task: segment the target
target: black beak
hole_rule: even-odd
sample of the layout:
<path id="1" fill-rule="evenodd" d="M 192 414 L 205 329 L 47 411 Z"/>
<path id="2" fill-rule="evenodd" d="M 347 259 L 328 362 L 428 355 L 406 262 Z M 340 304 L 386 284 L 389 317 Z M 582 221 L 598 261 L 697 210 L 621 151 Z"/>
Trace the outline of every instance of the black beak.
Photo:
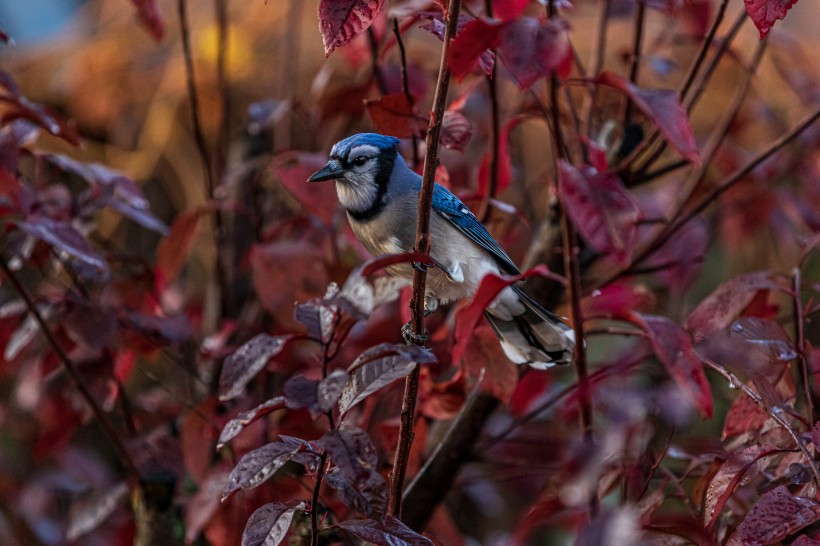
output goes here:
<path id="1" fill-rule="evenodd" d="M 332 160 L 326 164 L 323 168 L 313 174 L 308 178 L 307 182 L 314 182 L 334 180 L 342 177 L 344 171 L 338 161 Z"/>

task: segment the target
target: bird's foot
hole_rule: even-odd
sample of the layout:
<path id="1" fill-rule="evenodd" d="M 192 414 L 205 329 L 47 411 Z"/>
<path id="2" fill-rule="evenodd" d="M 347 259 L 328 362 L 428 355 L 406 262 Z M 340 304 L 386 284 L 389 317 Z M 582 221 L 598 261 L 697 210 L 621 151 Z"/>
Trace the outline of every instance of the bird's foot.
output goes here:
<path id="1" fill-rule="evenodd" d="M 425 273 L 429 270 L 430 266 L 421 262 L 411 262 L 411 266 L 416 270 L 420 272 Z"/>
<path id="2" fill-rule="evenodd" d="M 422 334 L 417 334 L 414 332 L 412 322 L 408 322 L 402 326 L 402 333 L 404 340 L 407 345 L 416 345 L 423 346 L 430 338 L 429 332 L 425 329 Z"/>

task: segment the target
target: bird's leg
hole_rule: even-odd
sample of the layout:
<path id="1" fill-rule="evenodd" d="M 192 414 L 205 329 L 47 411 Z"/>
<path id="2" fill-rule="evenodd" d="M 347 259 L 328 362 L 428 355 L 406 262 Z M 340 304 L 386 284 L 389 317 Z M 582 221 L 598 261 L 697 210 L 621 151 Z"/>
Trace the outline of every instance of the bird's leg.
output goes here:
<path id="1" fill-rule="evenodd" d="M 411 266 L 416 270 L 420 272 L 425 273 L 427 272 L 430 266 L 422 262 L 411 262 Z"/>
<path id="2" fill-rule="evenodd" d="M 438 309 L 439 305 L 439 300 L 434 296 L 429 293 L 425 295 L 424 316 L 427 317 Z"/>
<path id="3" fill-rule="evenodd" d="M 425 329 L 423 333 L 419 335 L 414 332 L 413 329 L 412 320 L 403 325 L 402 330 L 402 334 L 405 341 L 408 345 L 416 344 L 417 345 L 423 345 L 430 337 L 429 332 Z M 429 293 L 425 295 L 424 318 L 436 311 L 439 305 L 439 300 L 434 296 Z M 410 304 L 412 307 L 412 300 Z"/>

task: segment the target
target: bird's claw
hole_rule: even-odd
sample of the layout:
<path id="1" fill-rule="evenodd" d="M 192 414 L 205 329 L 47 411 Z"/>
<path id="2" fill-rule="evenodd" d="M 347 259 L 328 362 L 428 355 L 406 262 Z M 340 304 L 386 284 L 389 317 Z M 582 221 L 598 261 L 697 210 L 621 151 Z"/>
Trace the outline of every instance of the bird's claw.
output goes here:
<path id="1" fill-rule="evenodd" d="M 411 262 L 411 266 L 416 270 L 423 273 L 427 273 L 427 270 L 428 272 L 430 266 L 427 265 L 422 262 Z"/>
<path id="2" fill-rule="evenodd" d="M 423 346 L 430 338 L 429 332 L 425 329 L 422 334 L 416 334 L 413 329 L 412 322 L 408 322 L 402 326 L 402 333 L 404 340 L 407 345 L 418 345 Z"/>

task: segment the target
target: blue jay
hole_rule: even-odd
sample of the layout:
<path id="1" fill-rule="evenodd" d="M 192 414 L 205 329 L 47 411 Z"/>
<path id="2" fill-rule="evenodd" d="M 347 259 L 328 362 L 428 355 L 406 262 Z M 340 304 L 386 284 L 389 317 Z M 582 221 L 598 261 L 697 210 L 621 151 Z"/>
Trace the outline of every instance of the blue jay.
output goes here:
<path id="1" fill-rule="evenodd" d="M 370 253 L 377 255 L 409 251 L 414 247 L 421 176 L 409 168 L 397 149 L 399 139 L 372 133 L 364 133 L 351 136 L 335 144 L 324 167 L 309 177 L 308 182 L 335 180 L 338 199 L 345 209 L 353 231 Z M 487 273 L 515 275 L 520 271 L 475 216 L 455 195 L 436 182 L 433 193 L 430 232 L 430 256 L 434 266 L 428 273 L 424 313 L 432 313 L 440 304 L 471 297 Z M 574 345 L 574 332 L 551 312 L 543 308 L 515 285 L 504 289 L 486 309 L 485 316 L 499 337 L 504 353 L 514 362 L 542 369 L 571 362 Z M 387 268 L 390 274 L 412 278 L 412 269 L 407 263 Z M 405 327 L 405 339 L 410 334 Z"/>

